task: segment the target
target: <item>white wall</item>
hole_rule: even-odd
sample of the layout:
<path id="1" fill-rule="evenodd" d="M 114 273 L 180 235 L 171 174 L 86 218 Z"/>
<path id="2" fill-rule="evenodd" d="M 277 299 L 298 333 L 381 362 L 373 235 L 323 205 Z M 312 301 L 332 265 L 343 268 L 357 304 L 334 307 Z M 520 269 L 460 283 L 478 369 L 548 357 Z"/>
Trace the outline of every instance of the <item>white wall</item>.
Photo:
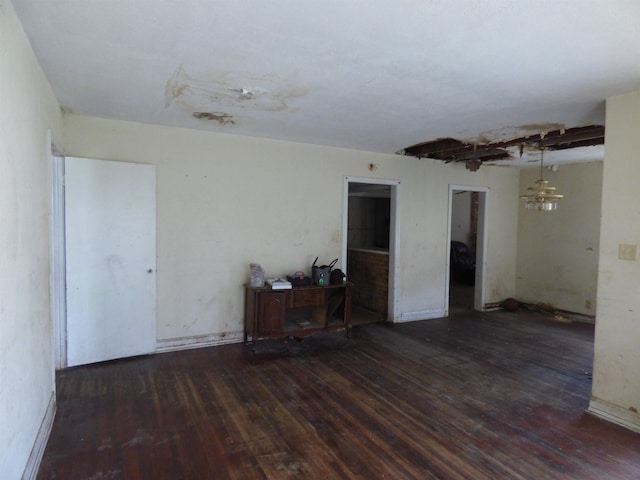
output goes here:
<path id="1" fill-rule="evenodd" d="M 50 194 L 48 128 L 61 135 L 60 109 L 41 71 L 11 4 L 0 0 L 0 476 L 5 479 L 16 479 L 21 477 L 46 412 L 51 411 L 54 388 L 54 371 L 49 285 Z"/>
<path id="2" fill-rule="evenodd" d="M 603 162 L 593 162 L 559 166 L 557 173 L 544 168 L 544 178 L 565 197 L 559 201 L 558 210 L 551 212 L 528 211 L 521 200 L 518 223 L 517 299 L 527 303 L 543 303 L 555 308 L 594 317 L 596 310 L 596 300 Z M 520 177 L 520 192 L 524 193 L 541 176 L 539 167 L 522 170 Z"/>
<path id="3" fill-rule="evenodd" d="M 603 176 L 602 221 L 600 241 L 600 260 L 599 264 L 593 383 L 590 411 L 640 432 L 640 316 L 640 297 L 639 293 L 640 259 L 636 254 L 635 260 L 624 260 L 619 258 L 619 248 L 620 244 L 640 245 L 640 189 L 638 183 L 640 176 L 640 134 L 640 91 L 612 98 L 607 101 L 606 126 L 606 147 Z"/>
<path id="4" fill-rule="evenodd" d="M 487 304 L 515 295 L 515 269 L 518 174 L 516 170 L 486 167 L 472 174 L 461 165 L 403 157 L 229 135 L 216 134 L 69 115 L 66 119 L 65 149 L 69 155 L 156 164 L 158 174 L 158 337 L 160 347 L 195 341 L 240 340 L 243 327 L 243 283 L 248 281 L 248 262 L 262 263 L 269 275 L 278 275 L 309 268 L 317 255 L 323 263 L 340 256 L 344 176 L 351 176 L 400 180 L 399 195 L 400 252 L 396 316 L 414 313 L 418 316 L 446 308 L 445 290 L 446 276 L 448 183 L 489 187 L 488 202 Z M 368 171 L 370 162 L 380 165 L 374 175 Z"/>

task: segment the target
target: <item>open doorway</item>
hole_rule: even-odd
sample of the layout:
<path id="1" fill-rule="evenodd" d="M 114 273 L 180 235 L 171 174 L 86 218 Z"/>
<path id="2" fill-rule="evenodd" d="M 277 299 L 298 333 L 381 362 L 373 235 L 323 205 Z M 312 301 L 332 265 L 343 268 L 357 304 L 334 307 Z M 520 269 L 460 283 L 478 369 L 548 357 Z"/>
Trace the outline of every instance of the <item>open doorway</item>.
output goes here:
<path id="1" fill-rule="evenodd" d="M 483 271 L 485 251 L 484 227 L 485 219 L 486 189 L 474 187 L 450 186 L 449 193 L 448 265 L 449 263 L 447 289 L 449 314 L 473 310 L 482 310 L 484 304 L 483 283 Z"/>
<path id="2" fill-rule="evenodd" d="M 348 281 L 354 282 L 352 302 L 352 323 L 359 324 L 390 320 L 394 320 L 394 300 L 396 237 L 397 232 L 396 223 L 397 188 L 399 182 L 387 180 L 359 179 L 348 177 L 345 180 L 345 205 L 343 221 L 343 256 L 346 260 L 345 268 Z"/>

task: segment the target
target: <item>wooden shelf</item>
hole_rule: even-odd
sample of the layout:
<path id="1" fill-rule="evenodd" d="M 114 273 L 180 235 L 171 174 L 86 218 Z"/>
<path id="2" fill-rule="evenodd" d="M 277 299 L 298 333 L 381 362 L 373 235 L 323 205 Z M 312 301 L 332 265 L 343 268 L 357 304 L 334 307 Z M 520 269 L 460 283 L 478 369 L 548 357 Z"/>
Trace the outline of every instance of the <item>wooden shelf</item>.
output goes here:
<path id="1" fill-rule="evenodd" d="M 295 287 L 287 290 L 273 290 L 269 287 L 251 287 L 245 284 L 245 343 L 254 343 L 261 339 L 287 337 L 285 336 L 305 337 L 319 333 L 345 330 L 350 333 L 351 299 L 352 283 L 347 283 L 322 287 L 316 286 Z"/>

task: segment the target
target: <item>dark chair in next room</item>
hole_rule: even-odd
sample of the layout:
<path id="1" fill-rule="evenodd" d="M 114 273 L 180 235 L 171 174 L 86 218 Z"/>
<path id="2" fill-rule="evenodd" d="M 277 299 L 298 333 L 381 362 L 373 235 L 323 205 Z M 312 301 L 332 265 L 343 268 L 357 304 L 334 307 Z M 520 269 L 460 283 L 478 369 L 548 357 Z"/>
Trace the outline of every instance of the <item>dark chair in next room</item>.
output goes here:
<path id="1" fill-rule="evenodd" d="M 469 247 L 464 243 L 457 241 L 451 241 L 450 265 L 451 271 L 451 276 L 457 283 L 468 285 L 473 285 L 475 282 L 475 260 L 471 255 Z"/>

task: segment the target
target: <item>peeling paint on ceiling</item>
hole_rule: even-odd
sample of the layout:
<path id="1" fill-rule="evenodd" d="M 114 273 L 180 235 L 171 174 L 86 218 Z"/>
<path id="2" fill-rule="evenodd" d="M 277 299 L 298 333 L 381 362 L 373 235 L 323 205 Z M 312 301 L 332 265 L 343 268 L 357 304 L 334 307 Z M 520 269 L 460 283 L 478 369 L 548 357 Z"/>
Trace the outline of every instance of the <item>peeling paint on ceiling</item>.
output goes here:
<path id="1" fill-rule="evenodd" d="M 529 124 L 512 127 L 505 127 L 498 129 L 483 132 L 471 137 L 460 138 L 461 142 L 480 145 L 508 141 L 515 138 L 525 137 L 524 138 L 540 135 L 545 136 L 547 132 L 556 131 L 562 131 L 566 130 L 565 124 L 554 122 L 543 123 Z"/>
<path id="2" fill-rule="evenodd" d="M 235 125 L 236 123 L 232 115 L 227 114 L 222 112 L 194 112 L 192 117 L 199 119 L 216 122 L 220 125 Z"/>

